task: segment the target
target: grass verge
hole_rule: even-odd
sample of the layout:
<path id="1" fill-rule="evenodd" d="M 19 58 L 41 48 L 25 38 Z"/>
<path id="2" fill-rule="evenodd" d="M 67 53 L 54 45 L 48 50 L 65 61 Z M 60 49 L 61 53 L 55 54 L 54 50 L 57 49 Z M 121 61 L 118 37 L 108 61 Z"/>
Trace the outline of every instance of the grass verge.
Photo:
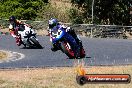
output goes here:
<path id="1" fill-rule="evenodd" d="M 0 88 L 81 88 L 79 87 L 84 88 L 131 88 L 132 84 L 132 83 L 126 84 L 86 84 L 83 86 L 78 85 L 76 82 L 76 74 L 75 67 L 59 67 L 57 68 L 45 68 L 27 69 L 16 69 L 12 70 L 6 69 L 3 70 L 2 68 L 0 71 Z M 100 66 L 94 67 L 94 66 L 83 68 L 85 69 L 87 74 L 121 74 L 128 74 L 132 75 L 132 66 L 130 65 L 128 66 L 110 66 L 104 67 Z"/>

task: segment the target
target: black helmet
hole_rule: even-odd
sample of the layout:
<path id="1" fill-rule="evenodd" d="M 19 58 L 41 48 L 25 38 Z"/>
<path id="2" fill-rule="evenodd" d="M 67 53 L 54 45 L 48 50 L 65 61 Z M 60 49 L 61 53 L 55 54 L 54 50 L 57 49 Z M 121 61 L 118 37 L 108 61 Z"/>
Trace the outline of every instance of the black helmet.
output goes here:
<path id="1" fill-rule="evenodd" d="M 10 23 L 11 21 L 15 22 L 16 20 L 15 16 L 12 16 L 10 17 L 9 18 Z"/>

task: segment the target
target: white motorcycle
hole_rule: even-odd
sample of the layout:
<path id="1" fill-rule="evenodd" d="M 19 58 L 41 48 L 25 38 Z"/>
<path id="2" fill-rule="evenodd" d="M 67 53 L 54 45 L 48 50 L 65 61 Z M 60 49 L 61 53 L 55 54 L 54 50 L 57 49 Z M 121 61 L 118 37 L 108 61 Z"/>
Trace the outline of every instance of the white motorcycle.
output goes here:
<path id="1" fill-rule="evenodd" d="M 26 25 L 20 25 L 21 26 L 15 29 L 18 32 L 17 34 L 18 34 L 17 38 L 16 38 L 16 44 L 19 46 L 22 44 L 26 47 L 42 48 L 42 46 L 40 45 L 40 43 L 38 42 L 38 39 L 36 38 L 36 35 L 37 33 L 34 30 Z M 19 30 L 18 29 L 19 29 Z M 17 30 L 18 30 L 18 31 Z"/>

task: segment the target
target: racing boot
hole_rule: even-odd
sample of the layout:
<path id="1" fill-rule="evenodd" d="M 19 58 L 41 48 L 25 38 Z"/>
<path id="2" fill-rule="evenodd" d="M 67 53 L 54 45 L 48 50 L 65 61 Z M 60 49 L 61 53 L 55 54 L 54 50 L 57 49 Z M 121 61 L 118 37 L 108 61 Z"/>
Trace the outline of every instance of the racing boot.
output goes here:
<path id="1" fill-rule="evenodd" d="M 16 36 L 16 43 L 19 47 L 21 44 L 21 40 L 20 36 Z"/>
<path id="2" fill-rule="evenodd" d="M 59 50 L 55 43 L 51 45 L 51 50 L 54 52 L 58 50 Z"/>

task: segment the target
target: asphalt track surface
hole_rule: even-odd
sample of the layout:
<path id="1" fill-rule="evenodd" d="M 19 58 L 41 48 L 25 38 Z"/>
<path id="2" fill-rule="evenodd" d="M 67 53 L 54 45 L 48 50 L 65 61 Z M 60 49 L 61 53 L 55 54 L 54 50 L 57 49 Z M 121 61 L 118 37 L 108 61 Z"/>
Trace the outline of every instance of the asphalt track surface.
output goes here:
<path id="1" fill-rule="evenodd" d="M 65 59 L 68 57 L 65 54 L 60 51 L 54 52 L 53 53 L 50 49 L 50 44 L 49 37 L 45 36 L 37 36 L 38 40 L 40 43 L 44 48 L 42 49 L 24 49 L 23 46 L 18 47 L 15 42 L 15 39 L 13 38 L 9 35 L 0 35 L 0 50 L 5 50 L 12 51 L 24 54 L 25 56 L 26 57 L 20 60 L 6 62 L 0 63 L 0 68 L 14 68 L 33 67 L 58 67 L 73 66 L 73 64 L 74 60 Z M 83 43 L 84 48 L 88 58 L 85 58 L 85 65 L 88 66 L 108 65 L 123 65 L 132 64 L 132 40 L 118 39 L 101 39 L 91 38 L 81 37 L 81 39 Z"/>

